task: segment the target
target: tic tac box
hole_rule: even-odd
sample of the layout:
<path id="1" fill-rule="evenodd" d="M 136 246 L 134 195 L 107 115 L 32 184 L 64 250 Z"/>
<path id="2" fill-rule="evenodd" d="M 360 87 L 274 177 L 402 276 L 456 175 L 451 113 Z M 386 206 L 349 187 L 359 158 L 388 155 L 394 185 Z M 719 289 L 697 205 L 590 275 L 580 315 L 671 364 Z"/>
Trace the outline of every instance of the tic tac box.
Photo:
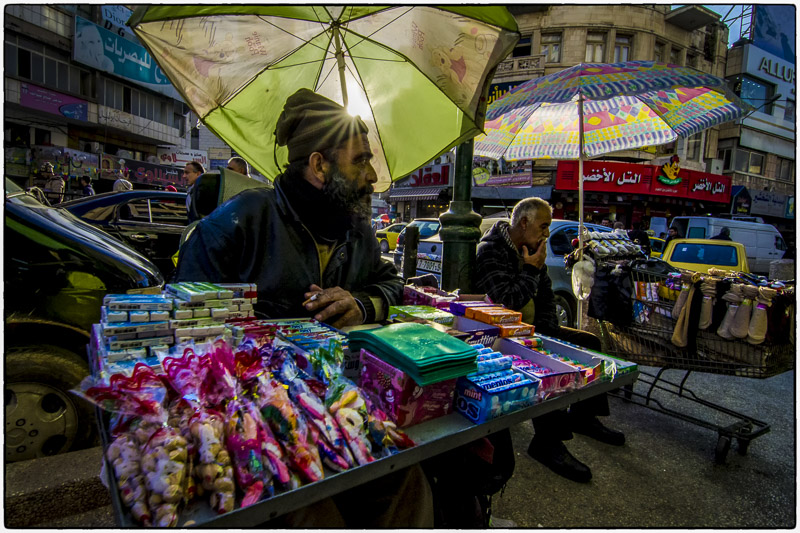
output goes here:
<path id="1" fill-rule="evenodd" d="M 538 388 L 538 396 L 543 399 L 573 390 L 580 385 L 580 373 L 577 368 L 542 354 L 507 338 L 501 338 L 493 344 L 494 349 L 506 355 L 515 355 L 532 362 L 541 367 L 545 368 L 547 372 L 543 373 L 532 371 L 524 371 L 525 374 L 538 378 L 541 382 Z"/>
<path id="2" fill-rule="evenodd" d="M 396 423 L 398 427 L 406 427 L 446 415 L 452 411 L 455 393 L 456 378 L 420 387 L 409 375 L 362 348 L 360 355 L 361 359 L 361 370 L 359 385 L 368 397 Z"/>
<path id="3" fill-rule="evenodd" d="M 537 400 L 537 391 L 540 385 L 539 379 L 510 370 L 499 377 L 483 377 L 479 374 L 474 374 L 464 377 L 458 378 L 456 385 L 456 396 L 455 407 L 457 411 L 474 423 L 482 423 L 500 416 L 535 404 Z"/>

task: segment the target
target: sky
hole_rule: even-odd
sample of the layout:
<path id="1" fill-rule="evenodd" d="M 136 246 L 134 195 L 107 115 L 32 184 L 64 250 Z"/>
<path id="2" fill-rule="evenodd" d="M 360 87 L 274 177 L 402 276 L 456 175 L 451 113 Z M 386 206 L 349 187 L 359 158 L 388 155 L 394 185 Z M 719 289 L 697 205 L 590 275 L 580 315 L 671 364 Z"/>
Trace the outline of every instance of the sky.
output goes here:
<path id="1" fill-rule="evenodd" d="M 723 19 L 734 6 L 730 4 L 701 4 L 705 7 L 719 14 Z M 729 23 L 728 48 L 740 37 L 741 25 L 739 21 L 734 22 L 736 23 Z M 743 5 L 739 4 L 734 9 L 730 16 L 735 16 L 740 15 L 743 7 Z"/>

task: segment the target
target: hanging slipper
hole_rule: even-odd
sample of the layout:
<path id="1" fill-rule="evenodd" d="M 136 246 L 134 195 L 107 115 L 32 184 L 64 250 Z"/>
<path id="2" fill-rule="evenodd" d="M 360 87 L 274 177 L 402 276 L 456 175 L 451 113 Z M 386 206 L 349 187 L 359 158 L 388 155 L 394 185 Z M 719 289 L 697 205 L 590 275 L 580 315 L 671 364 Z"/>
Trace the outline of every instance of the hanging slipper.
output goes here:
<path id="1" fill-rule="evenodd" d="M 729 291 L 723 296 L 723 299 L 728 302 L 728 308 L 725 316 L 716 333 L 721 337 L 727 339 L 732 339 L 733 335 L 729 332 L 739 307 L 743 299 L 742 291 L 743 285 L 736 283 L 731 286 Z"/>
<path id="2" fill-rule="evenodd" d="M 703 294 L 703 298 L 698 328 L 701 330 L 705 330 L 710 326 L 712 319 L 712 314 L 716 296 L 716 287 L 717 281 L 711 277 L 706 277 L 701 280 L 700 289 Z"/>
<path id="3" fill-rule="evenodd" d="M 768 327 L 767 308 L 772 305 L 772 300 L 777 294 L 777 290 L 767 287 L 759 287 L 755 305 L 752 314 L 748 330 L 747 341 L 751 344 L 761 344 L 765 339 Z"/>
<path id="4" fill-rule="evenodd" d="M 736 312 L 734 319 L 730 327 L 730 334 L 735 338 L 743 339 L 747 337 L 753 308 L 753 300 L 758 297 L 759 291 L 758 287 L 750 285 L 743 285 L 742 290 L 743 300 Z"/>

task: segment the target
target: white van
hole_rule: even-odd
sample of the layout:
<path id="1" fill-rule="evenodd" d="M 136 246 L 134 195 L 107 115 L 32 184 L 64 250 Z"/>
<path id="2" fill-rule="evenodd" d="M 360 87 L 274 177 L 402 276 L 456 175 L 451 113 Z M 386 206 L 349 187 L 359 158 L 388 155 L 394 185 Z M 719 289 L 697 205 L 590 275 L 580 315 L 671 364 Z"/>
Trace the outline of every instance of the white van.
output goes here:
<path id="1" fill-rule="evenodd" d="M 686 238 L 704 238 L 709 239 L 718 235 L 724 226 L 730 230 L 731 239 L 744 245 L 746 250 L 750 271 L 759 274 L 768 274 L 771 261 L 782 259 L 787 247 L 782 237 L 776 228 L 769 224 L 729 219 L 694 216 L 679 216 L 672 219 L 670 227 L 678 230 L 680 236 Z"/>

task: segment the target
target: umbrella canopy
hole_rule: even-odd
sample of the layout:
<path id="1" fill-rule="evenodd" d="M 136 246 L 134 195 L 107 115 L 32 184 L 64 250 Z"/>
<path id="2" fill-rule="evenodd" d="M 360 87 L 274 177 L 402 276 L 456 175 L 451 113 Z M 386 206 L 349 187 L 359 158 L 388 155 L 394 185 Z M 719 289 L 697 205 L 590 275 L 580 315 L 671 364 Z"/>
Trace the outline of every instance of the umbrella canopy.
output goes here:
<path id="1" fill-rule="evenodd" d="M 390 219 L 388 214 L 383 214 L 380 216 L 380 220 L 387 223 L 390 222 Z"/>
<path id="2" fill-rule="evenodd" d="M 474 137 L 482 130 L 489 86 L 495 66 L 506 57 L 519 38 L 514 17 L 502 6 L 371 6 L 176 5 L 139 7 L 127 23 L 202 122 L 267 177 L 275 178 L 287 161 L 287 148 L 275 146 L 274 126 L 288 96 L 305 87 L 344 105 L 352 115 L 360 115 L 370 129 L 369 138 L 379 179 L 375 190 L 384 191 L 393 180 L 403 177 L 455 145 Z"/>
<path id="3" fill-rule="evenodd" d="M 680 137 L 686 137 L 718 124 L 734 120 L 752 109 L 729 90 L 723 79 L 686 67 L 648 61 L 633 61 L 613 64 L 580 64 L 553 74 L 524 83 L 493 103 L 487 111 L 486 134 L 476 138 L 475 154 L 497 159 L 501 157 L 507 160 L 534 159 L 580 159 L 581 155 L 591 157 L 622 150 L 669 143 Z"/>
<path id="4" fill-rule="evenodd" d="M 737 119 L 753 108 L 729 91 L 724 80 L 692 68 L 650 61 L 632 61 L 612 64 L 582 64 L 524 83 L 491 104 L 487 110 L 486 132 L 475 139 L 474 154 L 497 159 L 515 160 L 526 159 L 577 159 L 579 180 L 579 258 L 586 238 L 583 208 L 583 162 L 585 158 L 622 150 L 668 143 L 680 136 L 685 137 L 722 123 Z M 581 326 L 583 298 L 578 298 L 578 326 Z"/>

